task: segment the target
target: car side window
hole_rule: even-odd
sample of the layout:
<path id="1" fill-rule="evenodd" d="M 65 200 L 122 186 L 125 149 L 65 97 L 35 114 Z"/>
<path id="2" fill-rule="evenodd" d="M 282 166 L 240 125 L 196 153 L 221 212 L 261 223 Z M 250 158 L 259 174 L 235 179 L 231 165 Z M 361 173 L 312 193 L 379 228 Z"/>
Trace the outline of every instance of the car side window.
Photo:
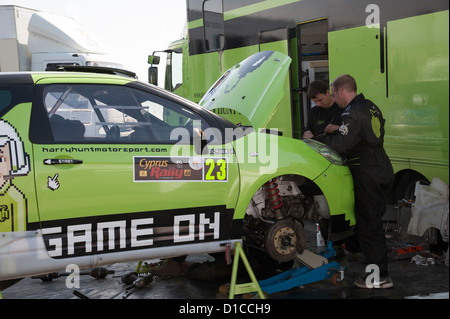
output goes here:
<path id="1" fill-rule="evenodd" d="M 13 85 L 10 84 L 6 85 L 0 85 L 0 116 L 3 115 L 16 105 L 22 103 L 31 102 L 33 97 L 33 89 L 34 89 L 33 85 L 23 85 L 25 84 Z"/>
<path id="2" fill-rule="evenodd" d="M 176 134 L 172 134 L 175 128 L 183 128 L 185 132 L 191 135 L 194 127 L 200 125 L 203 130 L 207 128 L 206 122 L 196 113 L 176 103 L 148 92 L 125 86 L 89 84 L 57 84 L 47 86 L 44 91 L 44 101 L 55 142 L 93 143 L 97 142 L 114 143 L 174 143 L 178 141 Z"/>

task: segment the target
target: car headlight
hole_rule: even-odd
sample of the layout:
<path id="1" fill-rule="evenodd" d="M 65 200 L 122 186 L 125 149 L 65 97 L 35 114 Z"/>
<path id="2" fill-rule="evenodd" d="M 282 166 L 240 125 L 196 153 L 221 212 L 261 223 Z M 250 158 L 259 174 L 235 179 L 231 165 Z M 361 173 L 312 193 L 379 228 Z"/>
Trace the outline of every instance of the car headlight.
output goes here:
<path id="1" fill-rule="evenodd" d="M 343 161 L 340 155 L 335 151 L 326 145 L 322 143 L 315 140 L 309 139 L 305 140 L 302 141 L 320 154 L 330 162 L 333 164 L 338 165 L 344 165 Z"/>

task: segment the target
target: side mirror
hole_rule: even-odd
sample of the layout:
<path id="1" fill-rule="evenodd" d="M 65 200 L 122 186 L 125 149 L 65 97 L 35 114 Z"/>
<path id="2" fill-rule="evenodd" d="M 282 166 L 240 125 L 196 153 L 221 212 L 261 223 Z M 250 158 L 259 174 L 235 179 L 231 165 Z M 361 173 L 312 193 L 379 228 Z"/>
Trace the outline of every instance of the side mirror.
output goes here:
<path id="1" fill-rule="evenodd" d="M 148 64 L 152 64 L 153 66 L 153 64 L 158 65 L 160 62 L 160 57 L 155 55 L 149 55 L 148 58 Z"/>
<path id="2" fill-rule="evenodd" d="M 156 86 L 158 85 L 158 68 L 153 66 L 150 66 L 148 70 L 148 82 Z"/>

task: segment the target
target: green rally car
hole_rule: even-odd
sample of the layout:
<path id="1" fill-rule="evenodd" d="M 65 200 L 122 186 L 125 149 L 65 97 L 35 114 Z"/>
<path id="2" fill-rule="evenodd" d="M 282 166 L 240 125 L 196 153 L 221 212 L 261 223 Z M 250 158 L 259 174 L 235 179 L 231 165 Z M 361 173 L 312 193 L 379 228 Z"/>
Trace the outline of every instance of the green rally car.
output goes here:
<path id="1" fill-rule="evenodd" d="M 267 252 L 271 258 L 281 262 L 292 260 L 304 247 L 302 220 L 328 220 L 330 224 L 330 238 L 339 239 L 346 235 L 355 223 L 353 212 L 353 186 L 350 172 L 335 153 L 321 143 L 284 138 L 272 130 L 254 130 L 247 126 L 235 125 L 209 110 L 218 107 L 232 110 L 260 129 L 271 115 L 281 97 L 277 85 L 287 79 L 290 58 L 278 52 L 260 52 L 227 71 L 205 96 L 200 106 L 154 86 L 140 82 L 130 74 L 112 74 L 118 70 L 65 67 L 62 72 L 20 73 L 0 73 L 0 281 L 61 270 L 71 263 L 83 268 L 120 262 L 225 251 L 226 247 L 243 240 Z"/>

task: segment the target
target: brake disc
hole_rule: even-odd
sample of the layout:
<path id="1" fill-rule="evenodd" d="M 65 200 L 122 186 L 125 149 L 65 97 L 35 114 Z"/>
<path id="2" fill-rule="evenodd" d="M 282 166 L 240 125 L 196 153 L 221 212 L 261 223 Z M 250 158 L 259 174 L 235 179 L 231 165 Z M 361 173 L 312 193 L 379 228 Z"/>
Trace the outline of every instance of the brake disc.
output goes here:
<path id="1" fill-rule="evenodd" d="M 267 233 L 265 243 L 267 251 L 270 257 L 277 261 L 282 262 L 286 262 L 291 260 L 295 257 L 298 252 L 297 247 L 301 246 L 299 241 L 301 241 L 296 231 L 296 225 L 294 221 L 290 220 L 283 219 L 278 221 L 271 225 Z"/>

